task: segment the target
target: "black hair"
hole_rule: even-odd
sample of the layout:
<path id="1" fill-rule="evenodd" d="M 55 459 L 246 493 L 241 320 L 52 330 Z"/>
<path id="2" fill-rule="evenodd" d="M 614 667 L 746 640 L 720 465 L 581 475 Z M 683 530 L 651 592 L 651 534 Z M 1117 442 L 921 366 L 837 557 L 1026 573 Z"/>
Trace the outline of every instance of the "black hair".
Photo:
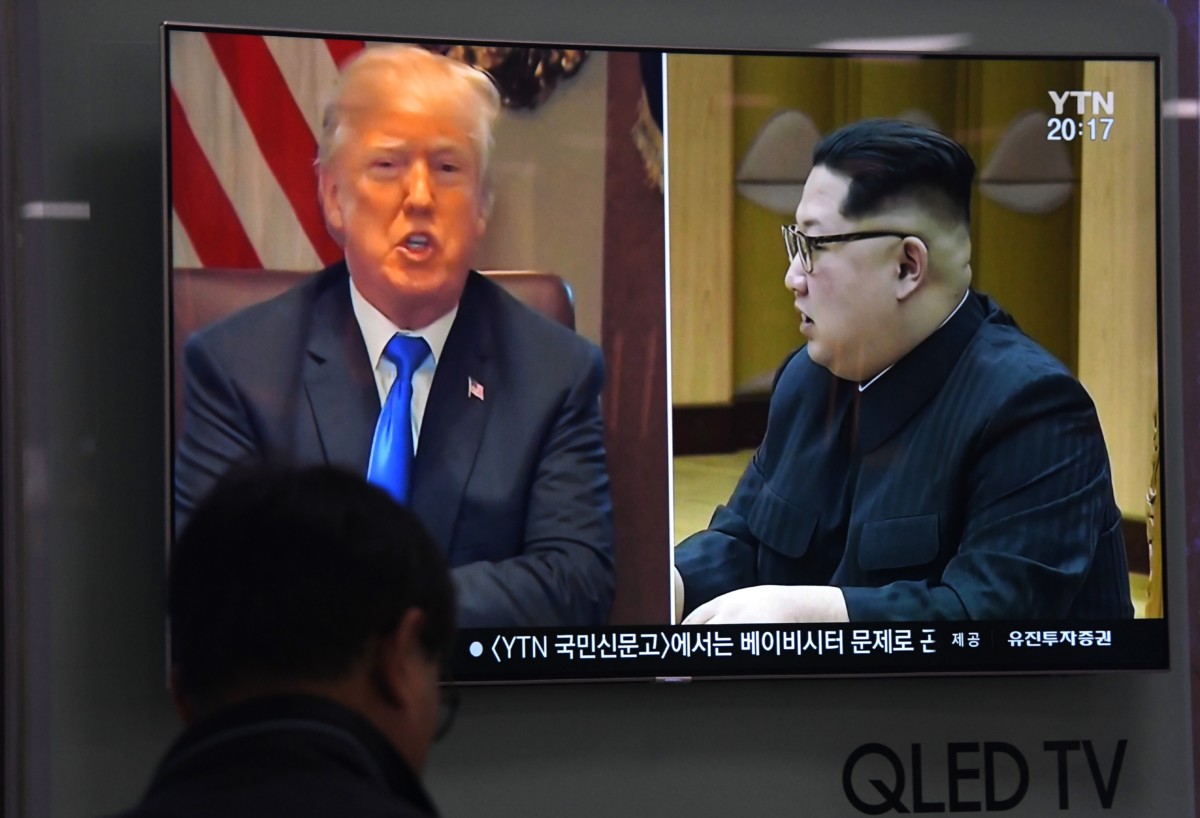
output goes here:
<path id="1" fill-rule="evenodd" d="M 454 638 L 454 590 L 444 555 L 411 511 L 395 503 L 386 492 L 347 472 L 325 466 L 302 468 L 271 467 L 240 468 L 222 480 L 196 509 L 171 552 L 168 589 L 172 660 L 181 690 L 203 708 L 218 704 L 241 684 L 335 679 L 347 672 L 373 636 L 392 631 L 409 608 L 421 609 L 426 617 L 420 643 L 431 658 L 445 658 Z"/>
<path id="2" fill-rule="evenodd" d="M 842 216 L 858 218 L 875 213 L 889 200 L 902 195 L 912 195 L 940 205 L 956 218 L 969 224 L 971 192 L 976 166 L 967 151 L 955 141 L 933 130 L 906 121 L 886 119 L 866 119 L 847 125 L 823 138 L 814 149 L 813 166 L 820 165 L 850 178 L 850 186 L 841 208 Z"/>

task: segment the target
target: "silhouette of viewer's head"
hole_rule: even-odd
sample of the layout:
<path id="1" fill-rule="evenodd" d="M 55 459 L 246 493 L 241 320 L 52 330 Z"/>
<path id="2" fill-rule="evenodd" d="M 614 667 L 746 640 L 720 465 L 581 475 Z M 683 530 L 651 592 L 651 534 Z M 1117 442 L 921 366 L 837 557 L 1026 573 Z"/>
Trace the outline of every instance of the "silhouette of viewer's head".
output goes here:
<path id="1" fill-rule="evenodd" d="M 455 633 L 453 587 L 444 556 L 413 514 L 361 478 L 329 467 L 294 469 L 264 467 L 238 471 L 223 479 L 198 507 L 171 552 L 168 597 L 172 651 L 172 685 L 181 714 L 187 722 L 248 699 L 281 694 L 306 694 L 328 697 L 362 713 L 388 738 L 417 771 L 423 768 L 426 752 L 438 727 L 439 679 Z"/>

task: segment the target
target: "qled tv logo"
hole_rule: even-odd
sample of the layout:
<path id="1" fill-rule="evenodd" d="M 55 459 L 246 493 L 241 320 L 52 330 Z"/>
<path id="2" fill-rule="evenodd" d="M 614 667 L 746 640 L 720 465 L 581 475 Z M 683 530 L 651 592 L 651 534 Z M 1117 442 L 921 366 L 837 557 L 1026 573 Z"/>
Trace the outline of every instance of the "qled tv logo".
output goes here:
<path id="1" fill-rule="evenodd" d="M 1089 740 L 1044 741 L 1041 752 L 1029 757 L 1012 744 L 1001 742 L 953 742 L 945 745 L 945 773 L 924 761 L 930 758 L 921 744 L 912 744 L 903 755 L 884 744 L 870 743 L 859 746 L 849 755 L 843 769 L 843 789 L 850 804 L 865 815 L 976 812 L 1000 812 L 1014 809 L 1026 799 L 1032 777 L 1039 774 L 1056 782 L 1059 811 L 1070 810 L 1073 798 L 1079 809 L 1094 810 L 1095 798 L 1103 809 L 1111 809 L 1115 799 L 1127 741 L 1120 738 L 1110 756 Z M 1090 777 L 1070 776 L 1070 762 L 1076 752 L 1085 756 Z"/>

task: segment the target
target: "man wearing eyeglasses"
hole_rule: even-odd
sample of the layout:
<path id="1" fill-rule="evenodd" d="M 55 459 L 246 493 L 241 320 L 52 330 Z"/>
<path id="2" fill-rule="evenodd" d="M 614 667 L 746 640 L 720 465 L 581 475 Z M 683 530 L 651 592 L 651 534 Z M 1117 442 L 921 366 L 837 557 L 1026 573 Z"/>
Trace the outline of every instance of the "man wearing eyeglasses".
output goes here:
<path id="1" fill-rule="evenodd" d="M 454 588 L 444 555 L 411 512 L 362 478 L 324 465 L 303 469 L 261 468 L 229 475 L 201 502 L 172 550 L 168 585 L 173 695 L 187 729 L 162 760 L 141 804 L 124 818 L 183 816 L 430 816 L 437 813 L 420 781 L 430 744 L 447 729 L 454 708 L 439 685 L 454 636 Z"/>
<path id="2" fill-rule="evenodd" d="M 676 611 L 685 624 L 962 619 L 1107 619 L 1132 617 L 1120 514 L 1114 500 L 1108 456 L 1093 403 L 1076 377 L 1022 332 L 990 298 L 971 290 L 969 208 L 975 165 L 963 147 L 934 131 L 901 121 L 867 120 L 844 127 L 819 142 L 794 224 L 783 229 L 790 264 L 785 277 L 806 342 L 780 369 L 772 397 L 767 434 L 726 506 L 718 507 L 708 527 L 680 544 L 675 553 Z"/>

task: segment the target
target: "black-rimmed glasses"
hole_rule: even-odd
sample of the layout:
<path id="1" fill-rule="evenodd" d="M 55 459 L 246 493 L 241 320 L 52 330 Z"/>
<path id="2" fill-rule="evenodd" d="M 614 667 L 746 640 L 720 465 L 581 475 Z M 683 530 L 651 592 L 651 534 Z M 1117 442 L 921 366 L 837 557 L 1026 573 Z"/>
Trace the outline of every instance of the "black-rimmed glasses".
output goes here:
<path id="1" fill-rule="evenodd" d="M 790 264 L 794 262 L 798 256 L 805 273 L 812 271 L 812 253 L 814 249 L 829 244 L 851 242 L 882 237 L 906 238 L 916 234 L 891 231 L 871 231 L 819 236 L 809 236 L 800 231 L 796 224 L 781 226 Z"/>

